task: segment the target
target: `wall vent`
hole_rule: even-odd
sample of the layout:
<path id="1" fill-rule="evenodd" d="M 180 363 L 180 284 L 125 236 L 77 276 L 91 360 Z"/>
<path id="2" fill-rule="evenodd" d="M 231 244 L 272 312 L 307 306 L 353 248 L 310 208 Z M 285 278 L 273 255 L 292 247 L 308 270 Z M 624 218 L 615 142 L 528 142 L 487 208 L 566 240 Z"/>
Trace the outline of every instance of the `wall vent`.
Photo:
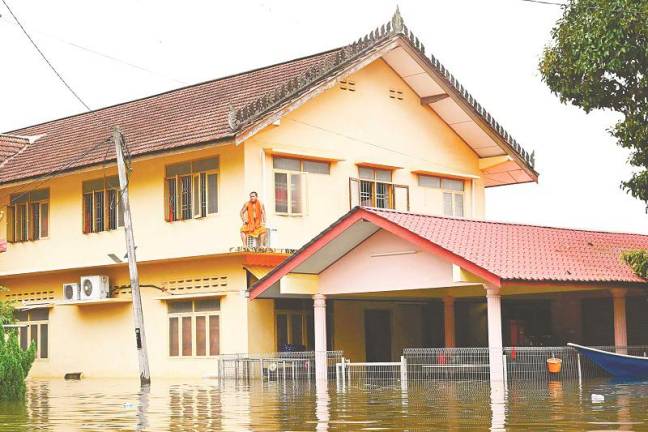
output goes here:
<path id="1" fill-rule="evenodd" d="M 402 100 L 404 99 L 403 92 L 404 91 L 391 89 L 389 91 L 389 97 L 393 99 Z"/>
<path id="2" fill-rule="evenodd" d="M 24 303 L 31 303 L 49 301 L 54 300 L 54 291 L 42 290 L 44 291 L 38 291 L 15 293 L 10 292 L 6 294 L 3 299 L 5 301 L 14 301 Z"/>
<path id="3" fill-rule="evenodd" d="M 356 91 L 356 85 L 355 81 L 347 80 L 340 80 L 339 82 L 341 91 L 342 90 L 355 92 L 353 91 Z"/>
<path id="4" fill-rule="evenodd" d="M 228 286 L 228 276 L 214 276 L 212 277 L 190 279 L 186 279 L 167 281 L 163 283 L 163 287 L 169 291 L 177 293 L 182 292 L 192 292 L 196 291 L 222 289 Z"/>

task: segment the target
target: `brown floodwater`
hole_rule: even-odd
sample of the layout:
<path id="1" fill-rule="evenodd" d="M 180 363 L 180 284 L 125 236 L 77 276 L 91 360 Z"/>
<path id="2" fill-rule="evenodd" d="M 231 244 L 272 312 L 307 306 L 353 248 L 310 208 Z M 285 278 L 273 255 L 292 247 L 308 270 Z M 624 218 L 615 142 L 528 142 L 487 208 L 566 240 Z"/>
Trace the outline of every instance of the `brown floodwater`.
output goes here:
<path id="1" fill-rule="evenodd" d="M 136 380 L 87 380 L 77 381 L 45 380 L 29 380 L 26 402 L 18 404 L 0 403 L 0 431 L 224 431 L 250 430 L 254 431 L 441 430 L 648 430 L 648 383 L 618 383 L 608 380 L 587 381 L 581 386 L 576 383 L 511 384 L 506 392 L 501 389 L 492 390 L 487 384 L 471 382 L 433 382 L 409 386 L 407 390 L 387 385 L 359 385 L 340 390 L 331 382 L 327 389 L 316 388 L 315 384 L 284 382 L 241 384 L 213 380 L 189 381 L 155 380 L 150 387 L 142 390 Z"/>

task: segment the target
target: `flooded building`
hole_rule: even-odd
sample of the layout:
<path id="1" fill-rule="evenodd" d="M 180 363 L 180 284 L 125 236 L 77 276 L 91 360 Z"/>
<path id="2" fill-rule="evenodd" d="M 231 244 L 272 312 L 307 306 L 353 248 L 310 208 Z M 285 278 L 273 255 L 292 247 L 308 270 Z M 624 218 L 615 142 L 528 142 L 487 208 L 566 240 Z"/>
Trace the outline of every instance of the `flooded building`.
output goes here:
<path id="1" fill-rule="evenodd" d="M 154 377 L 198 377 L 215 374 L 223 354 L 339 350 L 356 362 L 397 361 L 406 348 L 486 347 L 493 352 L 516 347 L 582 342 L 598 345 L 642 344 L 647 337 L 639 303 L 624 300 L 643 282 L 619 261 L 619 253 L 628 248 L 647 247 L 647 236 L 606 234 L 484 222 L 484 188 L 538 181 L 533 153 L 527 152 L 421 43 L 396 12 L 391 21 L 344 47 L 9 132 L 0 135 L 0 230 L 7 242 L 0 257 L 0 284 L 9 289 L 0 298 L 15 303 L 23 347 L 33 341 L 39 349 L 31 376 L 56 377 L 78 372 L 89 377 L 138 376 L 128 267 L 126 263 L 121 202 L 112 137 L 113 126 L 122 128 L 129 153 L 129 191 L 134 227 L 151 372 Z M 478 367 L 501 371 L 499 354 Z M 312 369 L 326 373 L 319 359 Z"/>

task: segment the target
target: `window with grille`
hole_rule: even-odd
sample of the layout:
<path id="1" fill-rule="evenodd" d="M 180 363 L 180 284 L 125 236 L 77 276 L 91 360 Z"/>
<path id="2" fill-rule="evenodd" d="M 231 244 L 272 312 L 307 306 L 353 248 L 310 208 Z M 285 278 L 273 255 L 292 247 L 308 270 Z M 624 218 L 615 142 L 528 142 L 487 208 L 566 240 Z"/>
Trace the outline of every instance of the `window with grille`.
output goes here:
<path id="1" fill-rule="evenodd" d="M 174 301 L 168 302 L 169 328 L 169 357 L 200 357 L 217 356 L 220 352 L 220 301 L 216 299 Z"/>
<path id="2" fill-rule="evenodd" d="M 218 212 L 218 186 L 219 164 L 218 158 L 203 159 L 170 165 L 166 167 L 165 178 L 165 220 L 172 221 L 204 217 Z"/>
<path id="3" fill-rule="evenodd" d="M 350 178 L 350 197 L 351 207 L 358 206 L 392 209 L 405 211 L 409 210 L 409 186 L 393 184 L 392 179 L 392 170 L 361 166 L 359 168 L 359 178 Z"/>
<path id="4" fill-rule="evenodd" d="M 465 184 L 464 180 L 419 174 L 418 179 L 419 186 L 424 187 L 438 189 L 442 190 L 443 208 L 443 214 L 447 216 L 462 217 L 464 216 L 464 200 Z"/>
<path id="5" fill-rule="evenodd" d="M 21 242 L 35 240 L 48 237 L 49 225 L 49 189 L 41 189 L 14 194 L 10 196 L 10 203 L 7 209 L 8 220 L 7 223 L 7 241 L 12 242 Z"/>
<path id="6" fill-rule="evenodd" d="M 305 199 L 305 177 L 306 173 L 315 174 L 330 174 L 330 163 L 326 161 L 319 161 L 293 158 L 277 157 L 273 157 L 274 183 L 275 212 L 281 214 L 300 215 L 304 213 Z"/>
<path id="7" fill-rule="evenodd" d="M 25 311 L 16 311 L 15 316 L 16 320 L 19 325 L 18 330 L 18 335 L 21 348 L 24 350 L 28 349 L 33 342 L 36 347 L 36 359 L 47 359 L 49 355 L 48 351 L 49 349 L 49 330 L 48 326 L 49 312 L 49 308 L 38 308 Z"/>
<path id="8" fill-rule="evenodd" d="M 84 233 L 89 233 L 113 230 L 123 226 L 123 216 L 119 191 L 120 191 L 119 180 L 117 176 L 112 176 L 83 182 L 82 186 L 83 230 Z"/>

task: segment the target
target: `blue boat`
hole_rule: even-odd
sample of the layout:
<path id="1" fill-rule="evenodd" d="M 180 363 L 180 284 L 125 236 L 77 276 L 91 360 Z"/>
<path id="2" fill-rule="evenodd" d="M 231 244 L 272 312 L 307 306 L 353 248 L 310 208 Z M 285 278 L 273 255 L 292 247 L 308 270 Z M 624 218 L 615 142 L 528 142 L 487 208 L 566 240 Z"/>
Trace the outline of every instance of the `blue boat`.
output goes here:
<path id="1" fill-rule="evenodd" d="M 648 357 L 642 357 L 610 352 L 588 347 L 572 343 L 567 344 L 574 348 L 608 373 L 617 378 L 629 379 L 648 378 Z"/>

